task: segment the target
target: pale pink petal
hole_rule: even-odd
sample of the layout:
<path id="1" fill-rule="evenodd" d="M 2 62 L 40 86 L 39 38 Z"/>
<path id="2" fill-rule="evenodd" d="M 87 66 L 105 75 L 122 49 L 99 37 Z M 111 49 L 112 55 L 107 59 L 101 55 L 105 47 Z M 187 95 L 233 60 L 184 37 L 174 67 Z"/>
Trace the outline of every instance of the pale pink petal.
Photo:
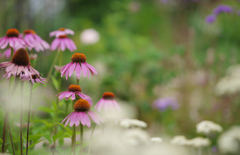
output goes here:
<path id="1" fill-rule="evenodd" d="M 66 72 L 68 69 L 68 68 L 72 63 L 73 62 L 69 63 L 62 68 L 60 72 L 61 72 L 61 77 L 63 77 L 63 76 Z"/>
<path id="2" fill-rule="evenodd" d="M 84 77 L 86 77 L 87 71 L 87 69 L 84 63 L 81 63 L 81 69 Z"/>
<path id="3" fill-rule="evenodd" d="M 1 49 L 3 49 L 7 47 L 9 40 L 10 39 L 6 39 L 6 41 L 1 47 Z"/>
<path id="4" fill-rule="evenodd" d="M 61 46 L 61 50 L 64 51 L 65 51 L 65 39 L 61 39 L 60 46 Z"/>
<path id="5" fill-rule="evenodd" d="M 73 63 L 69 68 L 69 77 L 71 77 L 75 69 L 76 65 L 76 63 Z"/>
<path id="6" fill-rule="evenodd" d="M 96 124 L 100 125 L 100 122 L 104 122 L 103 121 L 99 115 L 91 111 L 88 111 L 87 113 L 90 117 Z"/>
<path id="7" fill-rule="evenodd" d="M 58 97 L 60 100 L 64 98 L 67 93 L 68 95 L 69 91 L 64 91 L 66 92 L 62 92 L 62 94 Z"/>
<path id="8" fill-rule="evenodd" d="M 61 124 L 68 118 L 73 114 L 71 112 L 61 123 Z"/>
<path id="9" fill-rule="evenodd" d="M 79 80 L 81 76 L 81 68 L 79 63 L 77 63 L 76 68 L 76 75 Z"/>
<path id="10" fill-rule="evenodd" d="M 56 49 L 58 46 L 60 42 L 60 39 L 56 38 L 52 43 L 51 46 L 51 50 L 56 50 Z"/>
<path id="11" fill-rule="evenodd" d="M 84 112 L 83 119 L 84 120 L 86 125 L 89 127 L 91 126 L 91 122 L 87 114 Z"/>

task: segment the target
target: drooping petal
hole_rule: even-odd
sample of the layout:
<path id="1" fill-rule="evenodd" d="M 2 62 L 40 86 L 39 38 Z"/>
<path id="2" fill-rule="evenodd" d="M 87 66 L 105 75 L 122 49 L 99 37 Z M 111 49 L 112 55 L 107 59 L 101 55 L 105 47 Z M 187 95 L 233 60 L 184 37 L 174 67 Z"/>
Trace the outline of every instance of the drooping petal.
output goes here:
<path id="1" fill-rule="evenodd" d="M 76 75 L 79 80 L 81 76 L 81 68 L 79 63 L 75 63 L 78 64 L 76 66 L 76 70 L 75 68 L 76 72 Z"/>
<path id="2" fill-rule="evenodd" d="M 84 77 L 86 77 L 87 72 L 87 68 L 84 63 L 81 63 L 81 69 Z"/>
<path id="3" fill-rule="evenodd" d="M 60 96 L 58 97 L 60 101 L 62 99 L 66 96 L 65 95 L 69 93 L 69 91 L 65 91 L 64 93 L 63 91 L 61 95 L 57 94 Z"/>
<path id="4" fill-rule="evenodd" d="M 91 126 L 91 122 L 87 114 L 84 112 L 83 118 L 85 122 L 85 123 L 89 128 Z"/>
<path id="5" fill-rule="evenodd" d="M 69 68 L 69 77 L 71 77 L 75 69 L 76 65 L 76 63 L 73 63 Z"/>
<path id="6" fill-rule="evenodd" d="M 89 111 L 87 112 L 90 117 L 96 124 L 100 125 L 100 122 L 104 122 L 103 121 L 99 115 L 91 111 Z"/>
<path id="7" fill-rule="evenodd" d="M 51 46 L 51 50 L 55 50 L 58 46 L 60 42 L 60 39 L 56 38 L 52 43 Z"/>
<path id="8" fill-rule="evenodd" d="M 68 118 L 73 114 L 71 112 L 61 123 L 61 124 Z"/>
<path id="9" fill-rule="evenodd" d="M 64 51 L 65 51 L 65 40 L 63 39 L 61 39 L 60 46 L 61 46 L 61 50 Z"/>

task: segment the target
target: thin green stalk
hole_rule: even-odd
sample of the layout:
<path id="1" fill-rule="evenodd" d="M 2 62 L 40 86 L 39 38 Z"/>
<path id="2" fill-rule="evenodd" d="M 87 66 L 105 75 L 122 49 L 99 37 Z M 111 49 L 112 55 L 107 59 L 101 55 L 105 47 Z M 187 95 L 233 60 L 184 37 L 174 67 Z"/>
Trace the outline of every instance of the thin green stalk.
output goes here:
<path id="1" fill-rule="evenodd" d="M 57 51 L 57 53 L 54 59 L 52 64 L 48 73 L 46 81 L 47 80 L 48 82 L 51 75 L 54 65 L 56 62 L 58 58 L 61 51 L 59 51 L 61 50 Z"/>
<path id="2" fill-rule="evenodd" d="M 28 117 L 27 130 L 27 138 L 26 151 L 26 155 L 28 155 L 28 148 L 29 134 L 29 129 L 30 115 L 31 106 L 32 98 L 32 94 L 33 84 L 30 84 L 30 95 L 29 106 Z"/>
<path id="3" fill-rule="evenodd" d="M 73 155 L 75 155 L 75 150 L 76 136 L 76 127 L 74 123 L 73 127 L 72 138 L 72 149 Z M 73 99 L 72 104 L 72 109 L 74 110 L 75 99 L 74 101 Z"/>
<path id="4" fill-rule="evenodd" d="M 66 105 L 65 111 L 66 115 L 68 114 L 68 110 L 69 104 L 67 102 Z"/>
<path id="5" fill-rule="evenodd" d="M 10 135 L 11 143 L 12 147 L 13 155 L 15 155 L 14 147 L 13 143 L 12 136 L 9 123 L 8 122 L 9 135 Z"/>
<path id="6" fill-rule="evenodd" d="M 23 154 L 22 145 L 22 123 L 23 109 L 22 110 L 23 102 L 23 92 L 24 82 L 21 82 L 21 98 L 20 113 L 20 143 L 21 155 Z"/>
<path id="7" fill-rule="evenodd" d="M 88 155 L 89 155 L 92 142 L 91 144 L 92 137 L 96 126 L 96 124 L 94 122 L 92 132 L 91 133 L 90 142 L 88 150 Z"/>
<path id="8" fill-rule="evenodd" d="M 12 59 L 14 51 L 14 50 L 11 46 L 11 59 Z"/>
<path id="9" fill-rule="evenodd" d="M 81 122 L 80 124 L 80 132 L 81 138 L 80 136 L 81 144 L 81 149 L 80 152 L 81 150 L 81 155 L 83 154 L 83 126 Z"/>

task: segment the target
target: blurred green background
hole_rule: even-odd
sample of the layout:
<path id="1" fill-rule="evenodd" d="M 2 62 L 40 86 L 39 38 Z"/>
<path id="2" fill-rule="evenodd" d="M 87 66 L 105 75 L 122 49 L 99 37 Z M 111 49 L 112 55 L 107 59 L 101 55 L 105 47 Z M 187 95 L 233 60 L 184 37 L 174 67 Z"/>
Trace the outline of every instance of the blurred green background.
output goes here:
<path id="1" fill-rule="evenodd" d="M 240 18 L 236 13 L 226 14 L 221 14 L 213 24 L 207 24 L 205 20 L 206 16 L 212 13 L 212 9 L 221 4 L 231 5 L 237 11 L 240 7 L 240 3 L 235 0 L 201 0 L 197 1 L 183 0 L 171 0 L 164 2 L 160 0 L 141 0 L 137 1 L 127 0 L 43 0 L 0 0 L 0 36 L 4 36 L 8 28 L 17 28 L 21 33 L 26 29 L 33 29 L 36 33 L 50 44 L 54 38 L 49 38 L 49 33 L 62 27 L 74 30 L 76 35 L 68 36 L 76 43 L 77 51 L 86 54 L 87 62 L 95 67 L 99 74 L 93 78 L 80 78 L 80 84 L 83 91 L 93 98 L 94 104 L 100 99 L 102 94 L 106 91 L 114 92 L 117 98 L 137 108 L 137 118 L 147 122 L 149 128 L 159 132 L 164 132 L 170 135 L 183 134 L 189 137 L 196 135 L 195 128 L 196 123 L 206 119 L 211 120 L 221 125 L 225 129 L 235 124 L 240 124 L 239 116 L 240 100 L 237 92 L 225 95 L 216 95 L 214 90 L 217 82 L 221 77 L 225 76 L 227 68 L 238 63 L 240 59 L 240 28 Z M 35 67 L 45 78 L 57 51 L 39 52 Z M 169 110 L 162 112 L 152 108 L 153 101 L 162 97 L 176 97 L 180 107 L 177 111 Z M 100 39 L 96 44 L 86 45 L 80 41 L 80 33 L 87 28 L 92 28 L 99 32 Z M 67 81 L 63 77 L 61 90 L 65 92 L 71 83 L 75 83 L 75 78 Z M 67 50 L 63 54 L 63 64 L 68 64 L 73 53 Z M 1 58 L 1 62 L 7 59 Z"/>

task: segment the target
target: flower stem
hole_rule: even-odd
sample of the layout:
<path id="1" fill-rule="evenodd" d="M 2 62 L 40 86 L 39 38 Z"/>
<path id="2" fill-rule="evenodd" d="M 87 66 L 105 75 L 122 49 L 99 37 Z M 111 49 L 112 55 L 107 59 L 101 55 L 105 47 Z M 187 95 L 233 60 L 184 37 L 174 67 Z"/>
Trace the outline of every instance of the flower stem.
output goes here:
<path id="1" fill-rule="evenodd" d="M 11 46 L 11 59 L 12 59 L 14 51 L 14 50 Z"/>
<path id="2" fill-rule="evenodd" d="M 21 82 L 21 104 L 20 108 L 21 106 L 20 111 L 20 143 L 21 155 L 23 154 L 22 150 L 23 152 L 22 147 L 22 123 L 23 109 L 22 110 L 23 102 L 23 90 L 24 84 L 25 83 Z"/>
<path id="3" fill-rule="evenodd" d="M 73 125 L 72 139 L 72 149 L 73 155 L 75 155 L 75 150 L 76 136 L 76 127 L 77 126 Z M 75 100 L 73 100 L 72 103 L 72 109 L 74 109 Z"/>
<path id="4" fill-rule="evenodd" d="M 92 138 L 96 125 L 94 122 L 92 132 L 91 133 L 90 142 L 88 150 L 88 155 L 89 155 L 91 146 L 91 142 Z"/>
<path id="5" fill-rule="evenodd" d="M 54 65 L 56 62 L 61 51 L 59 51 L 61 50 L 57 51 L 57 53 L 54 59 L 49 71 L 47 77 L 46 81 L 49 81 L 49 79 L 51 75 Z"/>
<path id="6" fill-rule="evenodd" d="M 81 150 L 81 155 L 83 154 L 83 126 L 81 122 L 80 124 L 80 132 L 81 138 L 80 136 L 81 144 L 81 149 L 80 152 Z"/>
<path id="7" fill-rule="evenodd" d="M 26 151 L 26 155 L 28 155 L 28 147 L 29 133 L 29 129 L 30 115 L 31 106 L 32 96 L 32 92 L 33 84 L 31 84 L 30 87 L 30 95 L 29 106 L 28 117 L 27 130 L 27 138 Z"/>
<path id="8" fill-rule="evenodd" d="M 13 143 L 12 136 L 9 123 L 8 122 L 9 135 L 10 135 L 11 143 L 12 147 L 13 155 L 15 155 L 15 153 Z"/>

